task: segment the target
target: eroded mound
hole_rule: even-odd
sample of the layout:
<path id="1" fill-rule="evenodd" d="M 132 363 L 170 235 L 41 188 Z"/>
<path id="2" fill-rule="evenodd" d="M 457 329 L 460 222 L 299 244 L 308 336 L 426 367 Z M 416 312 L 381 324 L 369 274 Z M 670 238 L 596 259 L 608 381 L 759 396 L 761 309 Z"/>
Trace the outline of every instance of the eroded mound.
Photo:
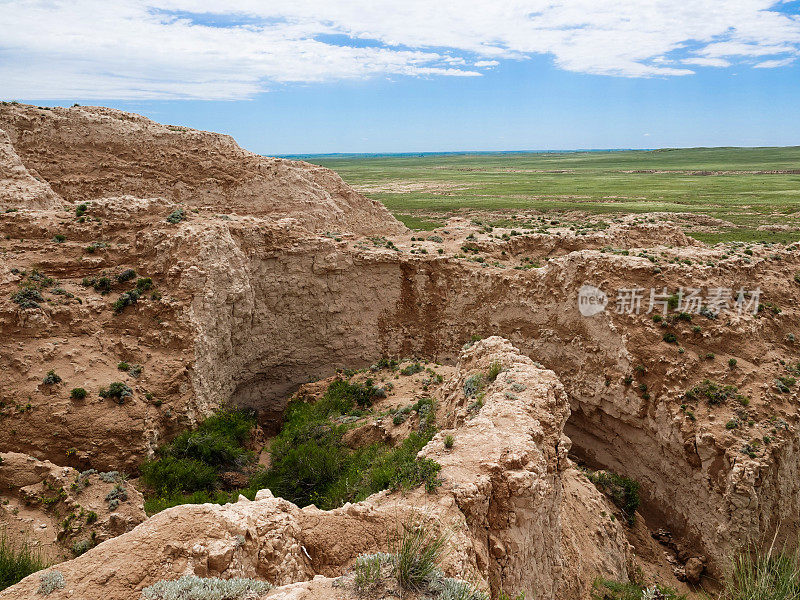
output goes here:
<path id="1" fill-rule="evenodd" d="M 3 103 L 0 107 L 0 136 L 0 164 L 19 165 L 10 154 L 6 137 L 28 171 L 37 172 L 66 202 L 79 203 L 106 197 L 129 195 L 141 198 L 159 197 L 177 203 L 223 212 L 278 217 L 291 217 L 304 227 L 321 232 L 341 230 L 363 234 L 396 234 L 406 229 L 379 203 L 367 199 L 347 186 L 330 170 L 301 162 L 260 156 L 241 149 L 230 136 L 156 123 L 142 116 L 102 107 L 83 107 L 40 109 L 32 106 Z M 53 207 L 53 199 L 43 183 L 36 197 L 44 197 L 34 204 L 27 200 L 11 199 L 5 189 L 0 199 L 0 207 L 25 205 L 34 208 Z M 27 185 L 34 188 L 27 176 Z"/>

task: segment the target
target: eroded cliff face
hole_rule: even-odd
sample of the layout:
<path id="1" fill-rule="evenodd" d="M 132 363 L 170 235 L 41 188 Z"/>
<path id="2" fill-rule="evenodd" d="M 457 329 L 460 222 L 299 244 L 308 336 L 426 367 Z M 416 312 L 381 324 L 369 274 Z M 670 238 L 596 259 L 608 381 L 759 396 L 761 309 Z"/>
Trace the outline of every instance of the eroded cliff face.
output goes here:
<path id="1" fill-rule="evenodd" d="M 195 390 L 211 404 L 228 397 L 272 415 L 279 415 L 287 391 L 308 378 L 329 374 L 333 369 L 366 365 L 382 356 L 423 356 L 442 361 L 452 360 L 452 351 L 471 336 L 498 333 L 559 374 L 571 398 L 574 415 L 566 427 L 580 457 L 642 481 L 646 509 L 683 537 L 686 551 L 708 555 L 710 570 L 719 570 L 743 539 L 763 539 L 779 521 L 787 532 L 796 526 L 797 480 L 777 475 L 792 472 L 796 453 L 795 414 L 790 397 L 774 393 L 772 382 L 797 352 L 786 336 L 796 322 L 790 300 L 796 293 L 791 280 L 797 261 L 794 251 L 780 253 L 780 263 L 765 255 L 748 262 L 723 257 L 724 251 L 686 247 L 668 252 L 694 263 L 691 267 L 675 262 L 656 271 L 646 258 L 583 250 L 556 257 L 538 269 L 523 271 L 482 267 L 446 258 L 406 257 L 386 249 L 350 249 L 346 243 L 320 238 L 274 243 L 266 235 L 255 240 L 229 228 L 230 235 L 212 236 L 227 249 L 210 246 L 206 256 L 198 246 L 198 270 L 186 271 L 181 280 L 195 297 L 191 312 L 197 330 Z M 716 319 L 701 316 L 671 325 L 683 350 L 661 339 L 665 330 L 647 315 L 616 314 L 613 307 L 590 319 L 578 313 L 576 294 L 585 282 L 609 290 L 636 287 L 646 290 L 760 286 L 769 300 L 787 308 L 779 315 L 722 315 Z M 705 379 L 739 387 L 753 402 L 745 409 L 733 402 L 715 408 L 702 401 L 690 408 L 696 420 L 689 419 L 683 394 Z M 755 457 L 741 451 L 749 442 L 766 436 L 773 441 Z M 731 417 L 746 423 L 746 432 L 723 429 Z M 674 494 L 681 489 L 697 490 L 692 494 Z M 735 370 L 727 366 L 730 357 L 737 361 Z"/>
<path id="2" fill-rule="evenodd" d="M 568 230 L 515 236 L 499 228 L 491 235 L 461 218 L 423 240 L 415 239 L 379 205 L 348 189 L 333 173 L 313 166 L 251 155 L 222 135 L 172 129 L 135 115 L 95 108 L 40 110 L 33 107 L 3 106 L 0 115 L 0 204 L 13 212 L 0 212 L 0 365 L 5 379 L 0 394 L 0 450 L 24 453 L 59 466 L 133 472 L 158 444 L 227 402 L 257 408 L 263 423 L 278 424 L 289 392 L 310 379 L 369 364 L 384 356 L 418 356 L 452 364 L 470 338 L 502 335 L 525 355 L 555 373 L 547 393 L 530 400 L 550 416 L 535 415 L 549 444 L 480 464 L 481 494 L 492 494 L 494 505 L 466 506 L 453 488 L 447 510 L 461 517 L 481 546 L 464 558 L 488 580 L 499 574 L 521 586 L 576 590 L 590 578 L 590 568 L 558 574 L 560 557 L 569 556 L 571 565 L 591 547 L 606 548 L 591 560 L 603 573 L 622 574 L 616 529 L 602 522 L 592 529 L 562 527 L 560 539 L 529 540 L 526 527 L 503 519 L 509 510 L 535 531 L 601 504 L 585 497 L 592 486 L 565 465 L 569 436 L 572 456 L 641 481 L 644 516 L 673 532 L 678 556 L 704 556 L 710 574 L 723 573 L 728 554 L 747 540 L 771 539 L 772 530 L 796 531 L 800 504 L 796 386 L 776 387 L 776 379 L 798 371 L 798 246 L 704 247 L 670 224 L 643 217 L 617 218 L 607 229 L 582 236 Z M 675 311 L 657 323 L 647 311 L 649 291 L 718 287 L 760 289 L 764 309 L 757 314 L 679 317 Z M 443 401 L 453 411 L 447 426 L 477 437 L 479 425 L 502 432 L 507 417 L 466 419 L 457 377 Z M 612 297 L 605 311 L 588 318 L 578 312 L 577 292 L 583 284 L 596 285 Z M 686 392 L 707 379 L 749 397 L 747 406 L 732 395 L 714 403 L 702 396 L 687 399 Z M 625 288 L 643 289 L 642 309 L 637 316 L 616 312 L 613 292 Z M 356 554 L 308 565 L 275 582 L 333 572 Z M 111 303 L 137 288 L 139 278 L 150 279 L 133 304 L 114 311 Z M 132 391 L 121 403 L 97 393 L 116 381 Z M 175 573 L 196 568 L 189 550 L 179 550 Z M 203 508 L 213 521 L 251 509 Z M 307 514 L 265 497 L 270 513 Z M 542 580 L 520 568 L 526 559 L 542 563 Z M 454 454 L 440 454 L 439 439 L 426 450 L 446 464 Z M 562 497 L 565 489 L 587 503 L 580 511 Z M 34 288 L 34 305 L 22 305 L 16 293 Z M 523 498 L 532 494 L 543 502 L 532 510 Z M 502 473 L 516 469 L 523 481 L 512 482 Z M 63 379 L 58 383 L 43 382 L 51 369 Z M 88 390 L 84 400 L 70 397 L 77 386 Z M 133 584 L 168 575 L 154 571 Z M 129 268 L 137 272 L 133 281 L 120 278 Z M 450 464 L 450 476 L 457 481 L 460 467 Z M 121 371 L 121 362 L 141 369 Z M 197 529 L 185 532 L 186 545 Z"/>
<path id="3" fill-rule="evenodd" d="M 427 522 L 449 538 L 444 567 L 445 573 L 474 581 L 483 589 L 524 591 L 529 598 L 588 598 L 592 579 L 598 574 L 625 579 L 634 557 L 620 522 L 610 518 L 614 508 L 593 486 L 574 483 L 584 478 L 567 458 L 569 443 L 562 430 L 569 414 L 568 398 L 554 373 L 537 366 L 501 338 L 491 337 L 465 350 L 441 400 L 443 410 L 454 415 L 453 427 L 441 431 L 421 453 L 440 462 L 442 485 L 430 494 L 419 488 L 408 493 L 381 492 L 362 502 L 326 512 L 311 506 L 302 509 L 263 490 L 253 503 L 245 499 L 226 505 L 179 506 L 159 513 L 129 533 L 104 543 L 76 559 L 57 566 L 67 584 L 51 598 L 89 597 L 138 598 L 142 588 L 162 579 L 173 579 L 182 575 L 258 577 L 279 586 L 312 579 L 316 576 L 339 577 L 360 554 L 387 550 L 388 538 L 402 523 L 414 520 Z M 504 369 L 487 387 L 480 412 L 468 414 L 463 387 L 468 377 L 487 371 L 492 363 L 500 363 Z M 0 597 L 22 597 L 39 587 L 36 573 L 4 593 Z M 584 547 L 585 531 L 598 532 L 599 543 Z M 445 435 L 456 438 L 451 449 L 444 446 Z"/>

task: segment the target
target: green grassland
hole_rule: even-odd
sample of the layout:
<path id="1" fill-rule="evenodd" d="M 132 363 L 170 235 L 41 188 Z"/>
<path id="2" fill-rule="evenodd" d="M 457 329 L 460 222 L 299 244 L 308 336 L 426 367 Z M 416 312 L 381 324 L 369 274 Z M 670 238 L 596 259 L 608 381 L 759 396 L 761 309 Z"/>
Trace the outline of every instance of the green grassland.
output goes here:
<path id="1" fill-rule="evenodd" d="M 800 239 L 800 150 L 800 146 L 775 148 L 706 148 L 564 153 L 527 153 L 400 156 L 345 156 L 315 157 L 310 161 L 336 170 L 346 182 L 364 191 L 366 195 L 382 202 L 410 227 L 422 229 L 434 226 L 447 214 L 466 209 L 484 211 L 516 211 L 579 212 L 589 214 L 640 213 L 658 211 L 703 214 L 728 221 L 730 225 L 695 234 L 707 241 L 792 241 Z M 765 232 L 757 230 L 758 225 L 789 225 L 798 231 Z"/>

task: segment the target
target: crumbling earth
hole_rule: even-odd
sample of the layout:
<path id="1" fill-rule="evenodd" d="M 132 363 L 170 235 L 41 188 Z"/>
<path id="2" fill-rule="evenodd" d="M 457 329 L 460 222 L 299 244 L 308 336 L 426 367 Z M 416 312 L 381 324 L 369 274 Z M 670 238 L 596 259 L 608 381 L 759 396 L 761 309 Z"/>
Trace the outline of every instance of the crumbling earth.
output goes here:
<path id="1" fill-rule="evenodd" d="M 53 544 L 52 560 L 61 560 L 87 528 L 57 538 L 55 524 L 82 508 L 97 511 L 97 547 L 59 566 L 68 585 L 52 596 L 135 598 L 145 585 L 186 573 L 260 577 L 279 585 L 341 576 L 360 553 L 381 550 L 400 515 L 415 510 L 458 531 L 447 574 L 475 578 L 484 589 L 525 591 L 529 598 L 586 598 L 594 576 L 632 578 L 638 568 L 672 586 L 712 585 L 726 573 L 729 556 L 748 541 L 792 540 L 800 511 L 797 419 L 798 245 L 731 244 L 708 247 L 687 237 L 663 215 L 617 217 L 585 229 L 549 227 L 546 232 L 518 231 L 455 218 L 434 232 L 409 232 L 381 206 L 352 190 L 326 168 L 249 154 L 225 136 L 156 124 L 140 116 L 102 108 L 45 109 L 0 105 L 0 370 L 0 448 L 1 516 L 10 534 Z M 440 433 L 421 453 L 442 464 L 443 485 L 434 494 L 381 492 L 361 503 L 329 511 L 294 506 L 263 491 L 256 502 L 176 507 L 145 520 L 134 484 L 116 510 L 98 504 L 99 472 L 135 473 L 156 446 L 225 404 L 252 407 L 265 431 L 278 428 L 288 397 L 303 383 L 372 364 L 382 357 L 416 357 L 451 366 L 437 395 Z M 632 527 L 575 465 L 625 475 L 641 483 L 640 519 Z M 498 360 L 504 366 L 476 415 L 463 394 L 464 378 Z M 586 317 L 579 310 L 578 291 L 587 284 L 607 294 L 605 309 Z M 31 487 L 43 489 L 66 489 L 55 510 L 37 506 Z M 24 597 L 38 585 L 34 575 L 0 596 Z M 77 496 L 66 488 L 92 468 L 91 484 Z M 710 299 L 719 288 L 731 291 L 721 311 L 710 309 Z M 624 299 L 634 289 L 642 290 L 638 312 Z M 702 290 L 696 307 L 686 304 L 690 287 Z M 457 440 L 451 451 L 442 446 L 447 431 Z M 748 306 L 738 312 L 735 302 L 741 289 Z M 471 338 L 485 339 L 462 351 Z"/>

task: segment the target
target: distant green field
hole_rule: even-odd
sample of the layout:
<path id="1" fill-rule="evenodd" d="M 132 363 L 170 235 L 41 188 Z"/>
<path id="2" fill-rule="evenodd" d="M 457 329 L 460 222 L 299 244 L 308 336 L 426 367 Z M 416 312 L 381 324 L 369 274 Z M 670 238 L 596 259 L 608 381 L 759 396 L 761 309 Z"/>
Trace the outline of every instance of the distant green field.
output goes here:
<path id="1" fill-rule="evenodd" d="M 728 221 L 732 224 L 705 241 L 748 240 L 792 241 L 800 238 L 800 147 L 777 148 L 710 148 L 544 154 L 538 153 L 478 154 L 366 157 L 318 157 L 309 161 L 337 170 L 346 182 L 360 189 L 368 196 L 382 202 L 412 228 L 426 228 L 437 222 L 437 216 L 465 209 L 492 211 L 579 211 L 590 214 L 637 213 L 656 211 L 701 213 Z M 788 224 L 798 231 L 773 233 L 755 232 L 758 225 Z"/>

